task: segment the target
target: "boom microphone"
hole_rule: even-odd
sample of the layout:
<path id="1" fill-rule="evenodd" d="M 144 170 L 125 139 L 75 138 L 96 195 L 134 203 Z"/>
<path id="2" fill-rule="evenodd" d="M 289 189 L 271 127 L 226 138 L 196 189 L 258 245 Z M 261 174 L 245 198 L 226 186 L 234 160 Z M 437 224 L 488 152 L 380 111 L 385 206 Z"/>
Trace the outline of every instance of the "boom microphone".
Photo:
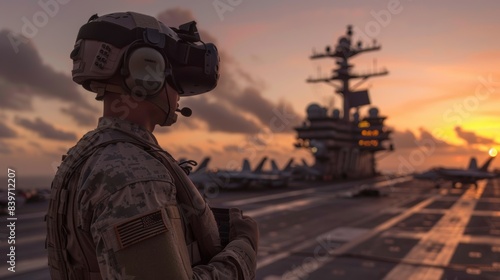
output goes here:
<path id="1" fill-rule="evenodd" d="M 176 109 L 176 111 L 181 113 L 182 116 L 186 117 L 190 117 L 192 115 L 192 111 L 191 109 L 187 107 L 183 107 L 182 109 Z"/>

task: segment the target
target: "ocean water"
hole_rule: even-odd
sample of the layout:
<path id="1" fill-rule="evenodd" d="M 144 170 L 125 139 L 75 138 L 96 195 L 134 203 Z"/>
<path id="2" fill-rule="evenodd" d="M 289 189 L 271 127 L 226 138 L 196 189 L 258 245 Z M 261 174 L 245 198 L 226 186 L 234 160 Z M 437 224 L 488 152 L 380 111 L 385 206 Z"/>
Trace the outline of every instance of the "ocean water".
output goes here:
<path id="1" fill-rule="evenodd" d="M 30 176 L 16 175 L 15 180 L 16 185 L 16 189 L 28 190 L 33 189 L 50 189 L 50 187 L 53 177 L 52 175 L 42 176 Z M 8 177 L 0 177 L 0 188 L 6 190 L 8 186 Z"/>

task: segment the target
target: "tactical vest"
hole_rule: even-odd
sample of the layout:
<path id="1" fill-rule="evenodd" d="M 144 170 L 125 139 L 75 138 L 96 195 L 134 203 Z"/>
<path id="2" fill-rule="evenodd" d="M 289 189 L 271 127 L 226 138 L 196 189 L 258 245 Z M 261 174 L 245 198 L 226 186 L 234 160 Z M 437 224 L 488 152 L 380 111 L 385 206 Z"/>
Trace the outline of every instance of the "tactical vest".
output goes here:
<path id="1" fill-rule="evenodd" d="M 208 205 L 183 170 L 168 153 L 159 146 L 145 141 L 141 138 L 129 132 L 113 127 L 102 127 L 86 134 L 75 147 L 70 150 L 60 166 L 51 186 L 51 199 L 46 217 L 47 229 L 46 247 L 48 251 L 48 263 L 52 279 L 57 280 L 75 279 L 88 280 L 98 280 L 102 279 L 97 261 L 96 250 L 91 233 L 79 224 L 77 194 L 83 165 L 89 157 L 99 149 L 111 144 L 122 142 L 127 142 L 139 146 L 161 162 L 171 174 L 176 188 L 178 208 L 182 218 L 183 224 L 173 224 L 178 236 L 184 236 L 184 240 L 179 240 L 181 246 L 186 245 L 189 256 L 182 256 L 189 259 L 191 265 L 204 264 L 208 263 L 211 258 L 221 251 L 220 240 L 216 222 Z"/>

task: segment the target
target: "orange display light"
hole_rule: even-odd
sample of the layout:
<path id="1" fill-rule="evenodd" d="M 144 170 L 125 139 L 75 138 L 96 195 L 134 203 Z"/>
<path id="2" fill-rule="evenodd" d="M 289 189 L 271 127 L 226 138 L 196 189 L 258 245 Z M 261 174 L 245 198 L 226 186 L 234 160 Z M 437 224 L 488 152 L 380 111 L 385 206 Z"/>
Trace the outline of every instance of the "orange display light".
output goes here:
<path id="1" fill-rule="evenodd" d="M 378 147 L 379 145 L 379 141 L 377 140 L 359 140 L 358 143 L 359 146 L 364 147 Z"/>
<path id="2" fill-rule="evenodd" d="M 379 130 L 362 130 L 361 133 L 362 136 L 369 136 L 367 137 L 374 136 L 379 136 L 380 133 Z"/>
<path id="3" fill-rule="evenodd" d="M 367 121 L 362 121 L 358 123 L 358 127 L 361 128 L 366 128 L 370 127 L 370 123 Z"/>

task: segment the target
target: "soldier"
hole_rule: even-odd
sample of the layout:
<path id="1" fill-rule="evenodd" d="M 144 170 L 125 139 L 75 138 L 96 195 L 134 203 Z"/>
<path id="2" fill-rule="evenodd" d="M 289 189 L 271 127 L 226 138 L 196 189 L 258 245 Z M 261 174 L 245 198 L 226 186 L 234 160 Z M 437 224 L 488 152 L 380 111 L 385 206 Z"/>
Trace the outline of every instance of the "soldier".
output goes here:
<path id="1" fill-rule="evenodd" d="M 201 41 L 194 21 L 171 29 L 152 17 L 132 12 L 94 16 L 80 29 L 71 57 L 74 63 L 72 74 L 73 80 L 88 90 L 96 93 L 96 100 L 103 100 L 104 110 L 96 129 L 85 134 L 64 158 L 52 183 L 52 195 L 47 216 L 47 238 L 48 260 L 52 279 L 175 279 L 255 279 L 258 230 L 256 222 L 236 209 L 229 210 L 229 244 L 221 244 L 219 233 L 212 211 L 177 162 L 161 148 L 152 133 L 156 125 L 169 126 L 176 122 L 176 110 L 188 116 L 187 109 L 178 110 L 179 97 L 201 94 L 213 89 L 217 85 L 219 57 L 215 45 Z"/>

